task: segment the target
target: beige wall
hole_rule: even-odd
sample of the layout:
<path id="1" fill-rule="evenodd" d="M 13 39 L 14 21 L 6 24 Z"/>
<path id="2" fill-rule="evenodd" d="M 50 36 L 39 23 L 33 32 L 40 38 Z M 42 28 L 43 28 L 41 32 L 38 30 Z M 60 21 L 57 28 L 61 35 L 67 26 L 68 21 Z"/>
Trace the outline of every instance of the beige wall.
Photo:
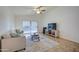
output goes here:
<path id="1" fill-rule="evenodd" d="M 47 26 L 48 23 L 52 22 L 56 22 L 58 26 L 58 28 L 60 31 L 60 36 L 64 37 L 70 40 L 77 42 L 79 42 L 79 25 L 78 27 L 79 23 L 79 7 L 75 7 L 77 6 L 73 7 L 57 7 L 57 8 L 53 10 L 48 13 L 46 13 L 43 20 L 44 20 L 43 25 L 43 26 Z"/>

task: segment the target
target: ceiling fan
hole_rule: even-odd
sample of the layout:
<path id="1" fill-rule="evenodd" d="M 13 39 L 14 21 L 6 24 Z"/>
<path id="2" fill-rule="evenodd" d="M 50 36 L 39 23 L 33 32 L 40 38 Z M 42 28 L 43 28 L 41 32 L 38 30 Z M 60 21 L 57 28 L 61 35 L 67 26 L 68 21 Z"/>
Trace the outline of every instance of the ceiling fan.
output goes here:
<path id="1" fill-rule="evenodd" d="M 33 10 L 38 14 L 40 14 L 46 11 L 46 8 L 43 6 L 35 6 Z"/>

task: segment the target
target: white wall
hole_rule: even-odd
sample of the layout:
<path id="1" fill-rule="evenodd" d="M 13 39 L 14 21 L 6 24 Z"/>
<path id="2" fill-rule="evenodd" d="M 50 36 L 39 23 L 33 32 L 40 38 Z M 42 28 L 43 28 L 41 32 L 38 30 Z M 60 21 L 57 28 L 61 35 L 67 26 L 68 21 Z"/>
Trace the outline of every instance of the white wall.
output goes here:
<path id="1" fill-rule="evenodd" d="M 0 7 L 0 35 L 1 35 L 13 29 L 14 29 L 13 19 L 13 15 L 11 13 L 8 9 L 7 7 Z"/>
<path id="2" fill-rule="evenodd" d="M 4 34 L 9 31 L 11 31 L 15 29 L 22 29 L 22 22 L 26 20 L 32 20 L 37 22 L 38 24 L 38 31 L 41 32 L 42 31 L 41 27 L 42 29 L 41 25 L 42 25 L 41 19 L 42 15 L 35 15 L 37 14 L 33 15 L 17 15 L 13 14 L 11 9 L 8 7 L 0 7 L 0 35 Z"/>
<path id="3" fill-rule="evenodd" d="M 27 16 L 28 15 L 19 16 L 13 15 L 8 8 L 9 7 L 3 8 L 5 7 L 0 7 L 0 35 L 3 34 L 8 31 L 12 30 L 16 28 L 20 28 L 23 26 L 21 24 L 23 20 L 30 20 L 30 19 L 38 22 L 38 29 L 41 33 L 43 26 L 47 26 L 48 23 L 53 22 L 57 22 L 58 28 L 60 30 L 60 34 L 61 36 L 69 39 L 76 42 L 79 42 L 79 25 L 78 27 L 79 23 L 79 7 L 75 7 L 77 6 L 73 7 L 58 7 L 50 11 L 45 14 L 41 15 L 43 14 L 39 15 L 35 15 L 31 16 L 33 15 Z"/>
<path id="4" fill-rule="evenodd" d="M 23 21 L 27 21 L 31 20 L 32 21 L 36 21 L 38 25 L 38 31 L 41 32 L 42 30 L 42 26 L 41 28 L 42 24 L 42 21 L 41 23 L 42 18 L 41 20 L 42 15 L 15 15 L 15 28 L 18 29 L 22 29 L 23 25 Z"/>
<path id="5" fill-rule="evenodd" d="M 79 42 L 79 25 L 78 27 L 79 23 L 79 7 L 75 7 L 77 6 L 73 7 L 58 7 L 48 13 L 46 13 L 43 19 L 44 20 L 43 25 L 43 26 L 47 26 L 48 23 L 52 22 L 56 22 L 58 26 L 58 28 L 60 31 L 60 36 L 61 36 L 67 39 L 77 42 Z"/>

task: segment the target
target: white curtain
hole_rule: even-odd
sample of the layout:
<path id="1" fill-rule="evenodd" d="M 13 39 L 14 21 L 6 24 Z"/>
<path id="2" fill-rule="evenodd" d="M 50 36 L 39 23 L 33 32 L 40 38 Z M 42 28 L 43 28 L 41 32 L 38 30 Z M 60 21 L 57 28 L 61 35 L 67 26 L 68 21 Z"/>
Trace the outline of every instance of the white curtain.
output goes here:
<path id="1" fill-rule="evenodd" d="M 37 32 L 37 22 L 35 21 L 23 21 L 23 30 L 26 35 L 27 33 L 27 36 L 31 35 L 36 32 Z"/>

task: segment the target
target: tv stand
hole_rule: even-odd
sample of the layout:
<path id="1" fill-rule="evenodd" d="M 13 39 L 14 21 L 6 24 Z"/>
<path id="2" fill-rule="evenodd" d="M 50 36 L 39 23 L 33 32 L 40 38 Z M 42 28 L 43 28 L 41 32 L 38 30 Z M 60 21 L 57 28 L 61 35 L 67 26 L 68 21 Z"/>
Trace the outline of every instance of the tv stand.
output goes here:
<path id="1" fill-rule="evenodd" d="M 51 30 L 51 32 L 50 34 L 48 30 L 46 33 L 46 35 L 53 36 L 51 37 L 58 38 L 59 36 L 59 31 L 57 30 Z"/>

